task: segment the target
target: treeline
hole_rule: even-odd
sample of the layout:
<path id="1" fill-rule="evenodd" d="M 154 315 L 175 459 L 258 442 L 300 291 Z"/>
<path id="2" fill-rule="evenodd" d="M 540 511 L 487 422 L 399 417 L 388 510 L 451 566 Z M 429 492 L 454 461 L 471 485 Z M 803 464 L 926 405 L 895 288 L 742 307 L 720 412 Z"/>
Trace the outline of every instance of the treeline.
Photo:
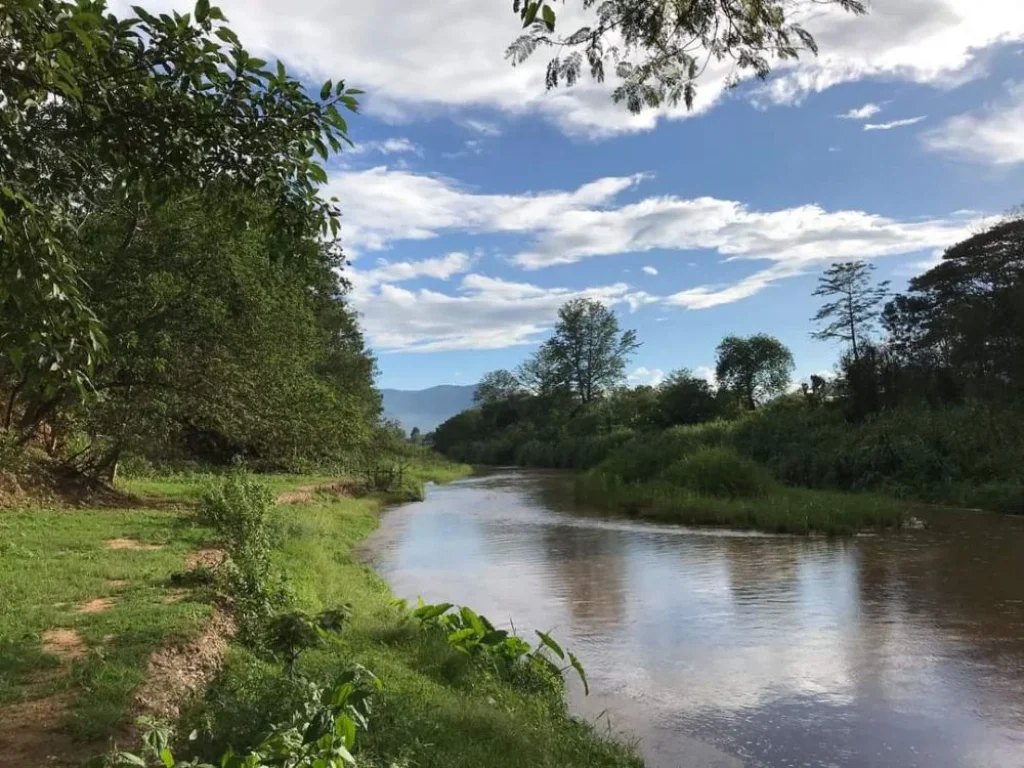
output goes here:
<path id="1" fill-rule="evenodd" d="M 812 376 L 798 387 L 792 382 L 793 358 L 786 346 L 770 336 L 726 337 L 717 348 L 715 384 L 684 370 L 675 371 L 657 386 L 623 387 L 625 366 L 639 342 L 631 332 L 621 333 L 613 313 L 595 301 L 575 300 L 562 308 L 554 335 L 516 371 L 497 371 L 484 376 L 475 395 L 479 405 L 444 422 L 430 438 L 436 449 L 465 462 L 587 469 L 595 467 L 625 483 L 651 481 L 677 459 L 702 447 L 726 447 L 769 468 L 778 480 L 791 485 L 848 490 L 883 490 L 907 497 L 1024 513 L 1024 405 L 1024 218 L 1013 216 L 945 251 L 941 263 L 911 281 L 906 294 L 894 295 L 871 279 L 872 265 L 862 262 L 835 263 L 821 278 L 815 294 L 823 299 L 813 335 L 844 345 L 834 377 Z"/>
<path id="2" fill-rule="evenodd" d="M 373 384 L 375 364 L 345 298 L 337 208 L 317 194 L 326 177 L 322 164 L 348 140 L 343 110 L 355 111 L 358 92 L 328 81 L 312 95 L 300 81 L 246 52 L 218 9 L 200 1 L 192 14 L 152 15 L 136 7 L 136 18 L 120 19 L 105 13 L 102 4 L 25 0 L 0 15 L 0 469 L 18 469 L 27 454 L 43 452 L 81 476 L 110 479 L 125 456 L 223 463 L 241 459 L 275 468 L 351 455 L 379 439 L 380 398 Z"/>

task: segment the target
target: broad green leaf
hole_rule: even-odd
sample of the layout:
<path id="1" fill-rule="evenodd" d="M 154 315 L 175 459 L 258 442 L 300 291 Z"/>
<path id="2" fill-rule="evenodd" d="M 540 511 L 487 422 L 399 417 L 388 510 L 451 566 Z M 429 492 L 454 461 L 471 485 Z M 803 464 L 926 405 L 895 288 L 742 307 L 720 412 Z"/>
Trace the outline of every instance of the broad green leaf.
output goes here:
<path id="1" fill-rule="evenodd" d="M 582 665 L 576 656 L 570 652 L 569 654 L 568 654 L 571 666 L 575 669 L 581 680 L 584 686 L 585 695 L 589 695 L 589 686 L 585 671 Z"/>
<path id="2" fill-rule="evenodd" d="M 323 85 L 320 92 L 320 100 L 327 100 L 331 96 L 332 86 L 332 82 L 329 78 Z"/>
<path id="3" fill-rule="evenodd" d="M 536 630 L 535 630 L 544 646 L 550 649 L 560 659 L 564 659 L 565 655 L 564 651 L 556 641 L 546 633 Z"/>
<path id="4" fill-rule="evenodd" d="M 166 768 L 174 768 L 175 760 L 169 748 L 165 747 L 160 750 L 160 760 Z"/>
<path id="5" fill-rule="evenodd" d="M 549 31 L 553 32 L 555 28 L 556 16 L 554 9 L 548 5 L 544 5 L 543 8 L 542 15 L 545 25 Z"/>
<path id="6" fill-rule="evenodd" d="M 210 14 L 210 0 L 197 0 L 194 10 L 194 15 L 197 22 L 202 22 L 206 21 Z"/>

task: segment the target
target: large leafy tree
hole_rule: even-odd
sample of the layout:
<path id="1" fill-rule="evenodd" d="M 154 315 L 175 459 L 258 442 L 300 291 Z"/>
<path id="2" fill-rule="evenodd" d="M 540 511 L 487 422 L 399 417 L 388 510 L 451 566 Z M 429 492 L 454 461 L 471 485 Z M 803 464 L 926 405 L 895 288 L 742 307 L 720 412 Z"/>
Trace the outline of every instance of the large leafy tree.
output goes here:
<path id="1" fill-rule="evenodd" d="M 948 249 L 939 264 L 911 281 L 907 294 L 897 297 L 885 307 L 884 320 L 893 348 L 907 364 L 946 368 L 960 379 L 1022 384 L 1024 380 L 1024 217 L 1014 216 Z"/>
<path id="2" fill-rule="evenodd" d="M 612 92 L 613 99 L 635 113 L 664 104 L 693 106 L 697 81 L 711 62 L 730 61 L 733 67 L 732 85 L 749 72 L 764 80 L 776 63 L 797 58 L 803 52 L 818 53 L 814 38 L 798 23 L 802 11 L 829 4 L 855 14 L 864 14 L 867 5 L 861 0 L 580 0 L 577 4 L 590 13 L 589 22 L 565 35 L 557 30 L 556 0 L 513 0 L 513 11 L 519 15 L 526 32 L 510 45 L 505 55 L 515 64 L 523 62 L 540 47 L 557 52 L 547 66 L 546 87 L 574 86 L 585 68 L 595 81 L 604 81 L 607 67 L 612 67 L 620 82 Z"/>
<path id="3" fill-rule="evenodd" d="M 273 463 L 296 457 L 321 459 L 364 444 L 379 411 L 379 397 L 373 386 L 374 362 L 366 352 L 354 316 L 343 304 L 343 290 L 336 273 L 339 255 L 311 232 L 284 235 L 272 226 L 273 202 L 231 183 L 221 184 L 148 207 L 133 225 L 134 235 L 127 248 L 116 247 L 135 211 L 122 205 L 92 218 L 84 226 L 75 255 L 88 288 L 84 294 L 109 331 L 108 352 L 94 372 L 95 397 L 83 408 L 67 403 L 50 425 L 59 427 L 68 422 L 92 442 L 75 460 L 77 468 L 99 475 L 111 472 L 123 451 L 130 450 L 156 457 L 187 454 L 218 462 L 239 454 Z"/>
<path id="4" fill-rule="evenodd" d="M 829 299 L 819 310 L 813 319 L 821 327 L 811 335 L 821 340 L 839 340 L 849 345 L 854 363 L 859 361 L 861 348 L 870 338 L 879 317 L 881 303 L 888 294 L 889 280 L 875 284 L 870 278 L 875 266 L 864 261 L 837 262 L 829 267 L 819 279 L 819 285 L 812 295 Z"/>
<path id="5" fill-rule="evenodd" d="M 680 424 L 694 424 L 713 419 L 718 415 L 719 407 L 712 387 L 705 379 L 695 376 L 687 369 L 680 369 L 670 374 L 658 387 L 658 401 L 661 420 L 665 427 Z"/>
<path id="6" fill-rule="evenodd" d="M 737 394 L 748 409 L 755 409 L 757 405 L 785 392 L 791 381 L 791 377 L 795 366 L 792 353 L 780 340 L 765 334 L 758 334 L 745 338 L 731 335 L 724 338 L 717 348 L 716 363 L 716 375 L 720 386 Z"/>
<path id="7" fill-rule="evenodd" d="M 474 402 L 482 404 L 489 404 L 509 399 L 523 392 L 523 387 L 516 375 L 504 368 L 484 374 L 474 392 Z"/>
<path id="8" fill-rule="evenodd" d="M 539 377 L 551 379 L 541 383 L 541 389 L 570 392 L 579 403 L 587 404 L 623 380 L 627 361 L 639 346 L 635 331 L 621 331 L 616 314 L 599 301 L 586 298 L 570 300 L 559 309 L 558 320 L 552 337 L 543 344 L 535 357 L 535 366 L 540 372 Z"/>
<path id="9" fill-rule="evenodd" d="M 42 418 L 71 389 L 86 392 L 91 371 L 105 347 L 101 325 L 84 294 L 73 244 L 85 221 L 114 204 L 132 211 L 227 178 L 257 191 L 273 202 L 270 219 L 280 231 L 305 229 L 311 221 L 330 237 L 337 234 L 339 211 L 315 193 L 327 176 L 319 162 L 347 142 L 347 127 L 339 109 L 356 109 L 356 92 L 328 81 L 314 97 L 278 63 L 274 68 L 247 53 L 210 0 L 198 0 L 193 14 L 151 14 L 135 7 L 136 17 L 120 19 L 106 12 L 103 0 L 13 0 L 0 7 L 0 379 L 7 390 L 25 401 L 24 412 Z M 138 218 L 132 213 L 126 221 L 119 249 L 131 244 Z"/>

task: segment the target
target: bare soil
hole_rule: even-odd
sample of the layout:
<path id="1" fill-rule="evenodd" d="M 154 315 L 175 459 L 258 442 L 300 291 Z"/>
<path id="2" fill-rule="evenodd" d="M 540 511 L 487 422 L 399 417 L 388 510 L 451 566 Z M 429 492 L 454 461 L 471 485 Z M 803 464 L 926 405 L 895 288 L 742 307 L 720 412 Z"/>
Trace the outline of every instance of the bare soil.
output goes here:
<path id="1" fill-rule="evenodd" d="M 114 538 L 106 541 L 106 548 L 113 550 L 151 551 L 163 549 L 162 545 L 146 544 L 134 539 L 126 538 Z"/>
<path id="2" fill-rule="evenodd" d="M 224 560 L 224 551 L 217 549 L 210 548 L 208 549 L 199 549 L 189 554 L 186 559 L 186 567 L 191 570 L 202 567 L 213 570 L 220 566 Z"/>
<path id="3" fill-rule="evenodd" d="M 277 498 L 278 504 L 298 504 L 311 502 L 317 493 L 325 493 L 340 496 L 353 496 L 357 488 L 355 483 L 348 481 L 335 481 L 337 482 L 324 483 L 306 486 L 280 494 Z"/>
<path id="4" fill-rule="evenodd" d="M 77 632 L 73 629 L 55 628 L 44 631 L 41 636 L 43 652 L 59 657 L 61 660 L 68 661 L 83 658 L 87 652 L 87 647 Z"/>
<path id="5" fill-rule="evenodd" d="M 93 614 L 104 612 L 112 608 L 115 602 L 113 598 L 107 597 L 103 597 L 88 601 L 79 605 L 76 610 L 78 613 Z"/>
<path id="6" fill-rule="evenodd" d="M 138 713 L 174 721 L 179 717 L 181 705 L 201 691 L 220 669 L 228 644 L 228 639 L 235 634 L 236 628 L 231 617 L 216 608 L 213 615 L 200 637 L 183 645 L 170 646 L 154 653 L 150 658 L 146 681 L 136 694 L 134 702 Z"/>
<path id="7" fill-rule="evenodd" d="M 64 766 L 77 765 L 82 756 L 81 752 L 73 761 L 69 756 L 75 753 L 75 745 L 69 735 L 61 730 L 63 715 L 68 703 L 68 696 L 62 695 L 24 702 L 0 708 L 0 768 L 42 768 L 46 766 Z"/>

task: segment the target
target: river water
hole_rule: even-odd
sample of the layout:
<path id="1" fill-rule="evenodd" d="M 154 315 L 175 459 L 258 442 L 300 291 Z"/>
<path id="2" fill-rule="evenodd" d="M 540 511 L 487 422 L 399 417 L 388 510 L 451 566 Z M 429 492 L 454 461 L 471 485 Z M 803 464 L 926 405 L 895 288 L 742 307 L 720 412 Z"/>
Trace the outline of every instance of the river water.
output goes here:
<path id="1" fill-rule="evenodd" d="M 591 696 L 571 685 L 572 710 L 636 744 L 652 768 L 684 766 L 1024 766 L 1024 519 L 969 513 L 936 512 L 927 516 L 928 530 L 839 539 L 772 536 L 661 525 L 591 513 L 573 503 L 569 477 L 559 474 L 512 470 L 430 488 L 425 502 L 390 509 L 365 548 L 369 559 L 400 597 L 469 605 L 506 627 L 510 618 L 520 635 L 546 629 L 581 658 L 590 678 Z"/>

